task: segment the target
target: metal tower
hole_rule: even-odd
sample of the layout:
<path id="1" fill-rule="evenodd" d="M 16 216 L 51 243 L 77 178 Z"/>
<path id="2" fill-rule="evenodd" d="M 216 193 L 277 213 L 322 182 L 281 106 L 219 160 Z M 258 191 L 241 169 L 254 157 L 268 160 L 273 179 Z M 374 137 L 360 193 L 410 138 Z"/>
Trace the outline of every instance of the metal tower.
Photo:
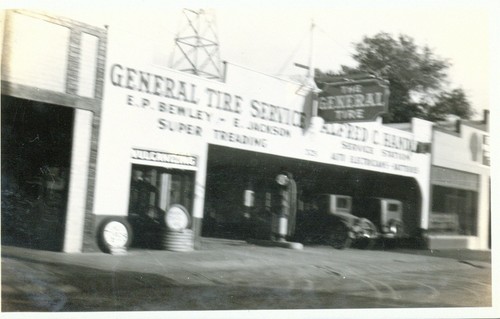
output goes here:
<path id="1" fill-rule="evenodd" d="M 215 27 L 215 16 L 212 10 L 206 10 L 202 9 L 198 10 L 183 9 L 184 20 L 175 39 L 175 46 L 171 58 L 171 67 L 175 69 L 197 75 L 206 78 L 222 80 L 223 76 L 222 64 L 220 59 L 218 39 Z"/>

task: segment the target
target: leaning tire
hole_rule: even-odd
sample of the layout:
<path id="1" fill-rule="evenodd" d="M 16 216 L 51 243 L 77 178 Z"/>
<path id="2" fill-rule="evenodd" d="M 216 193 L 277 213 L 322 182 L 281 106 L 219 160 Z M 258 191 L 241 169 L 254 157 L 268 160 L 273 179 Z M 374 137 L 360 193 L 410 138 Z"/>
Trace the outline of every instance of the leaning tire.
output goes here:
<path id="1" fill-rule="evenodd" d="M 349 233 L 349 230 L 347 226 L 343 224 L 337 224 L 328 235 L 328 239 L 329 243 L 333 248 L 338 249 L 342 249 L 349 248 L 352 242 L 352 238 L 351 240 Z"/>
<path id="2" fill-rule="evenodd" d="M 177 232 L 187 229 L 191 226 L 192 220 L 190 215 L 187 209 L 183 206 L 179 204 L 174 204 L 167 210 L 164 217 L 164 221 L 168 231 Z"/>
<path id="3" fill-rule="evenodd" d="M 103 220 L 100 224 L 98 231 L 98 246 L 103 252 L 112 253 L 115 249 L 120 250 L 126 250 L 131 244 L 133 235 L 131 226 L 124 218 L 116 217 L 110 217 Z"/>

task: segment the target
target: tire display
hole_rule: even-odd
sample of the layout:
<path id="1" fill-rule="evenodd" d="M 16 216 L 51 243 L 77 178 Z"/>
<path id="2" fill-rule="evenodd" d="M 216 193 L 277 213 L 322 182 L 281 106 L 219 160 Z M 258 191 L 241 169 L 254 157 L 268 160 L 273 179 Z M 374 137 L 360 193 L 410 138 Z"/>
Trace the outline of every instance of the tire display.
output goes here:
<path id="1" fill-rule="evenodd" d="M 168 230 L 163 234 L 162 243 L 163 248 L 170 251 L 182 252 L 193 251 L 194 249 L 194 240 L 193 231 L 189 229 L 186 229 L 181 231 L 170 231 Z"/>
<path id="2" fill-rule="evenodd" d="M 114 253 L 122 253 L 126 251 L 130 244 L 132 240 L 132 231 L 131 227 L 127 221 L 122 218 L 116 217 L 111 217 L 103 220 L 100 225 L 98 232 L 98 244 L 100 248 L 103 252 Z"/>
<path id="3" fill-rule="evenodd" d="M 165 214 L 165 224 L 168 230 L 173 231 L 181 231 L 190 227 L 191 221 L 191 217 L 187 209 L 183 206 L 178 204 L 174 204 L 169 208 Z"/>

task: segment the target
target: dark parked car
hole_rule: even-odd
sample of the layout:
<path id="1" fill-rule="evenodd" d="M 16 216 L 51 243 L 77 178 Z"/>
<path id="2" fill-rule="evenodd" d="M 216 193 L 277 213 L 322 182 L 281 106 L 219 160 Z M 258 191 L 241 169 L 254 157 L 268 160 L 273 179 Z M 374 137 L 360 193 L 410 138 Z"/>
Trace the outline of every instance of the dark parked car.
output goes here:
<path id="1" fill-rule="evenodd" d="M 323 194 L 317 196 L 313 202 L 313 209 L 302 211 L 297 214 L 297 222 L 295 239 L 299 241 L 322 243 L 327 243 L 337 249 L 341 249 L 349 247 L 352 243 L 364 248 L 371 246 L 378 235 L 375 225 L 369 220 L 365 218 L 360 218 L 352 214 L 352 196 L 329 194 Z"/>
<path id="2" fill-rule="evenodd" d="M 165 211 L 155 206 L 151 205 L 141 211 L 137 211 L 129 212 L 128 221 L 132 227 L 133 237 L 132 245 L 137 247 L 146 248 L 153 248 L 160 249 L 161 237 L 166 229 L 165 220 Z"/>

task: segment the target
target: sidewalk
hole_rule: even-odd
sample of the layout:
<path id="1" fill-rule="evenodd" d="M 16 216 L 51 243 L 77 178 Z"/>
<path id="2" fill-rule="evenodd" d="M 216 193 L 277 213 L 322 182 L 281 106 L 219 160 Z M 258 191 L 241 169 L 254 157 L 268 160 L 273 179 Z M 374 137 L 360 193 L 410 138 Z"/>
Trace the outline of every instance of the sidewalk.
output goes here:
<path id="1" fill-rule="evenodd" d="M 416 271 L 423 267 L 428 270 L 430 264 L 433 268 L 448 267 L 452 264 L 467 263 L 479 267 L 491 267 L 491 251 L 451 250 L 423 250 L 397 249 L 385 251 L 381 250 L 360 250 L 356 249 L 336 250 L 327 246 L 307 246 L 302 250 L 295 250 L 276 247 L 263 247 L 251 244 L 244 241 L 209 238 L 202 238 L 202 249 L 191 252 L 176 252 L 157 250 L 131 249 L 126 255 L 116 256 L 99 252 L 70 254 L 66 253 L 42 251 L 10 246 L 2 246 L 2 258 L 11 258 L 43 263 L 76 265 L 104 270 L 144 271 L 150 273 L 156 273 L 191 272 L 240 271 L 256 269 L 264 267 L 270 268 L 291 267 L 308 267 L 327 264 L 345 272 L 345 269 L 354 269 L 358 272 L 370 272 L 369 265 L 376 265 L 389 268 L 393 271 L 398 270 L 398 264 L 394 264 L 393 260 L 404 260 L 406 264 L 402 270 L 412 269 Z"/>
<path id="2" fill-rule="evenodd" d="M 408 254 L 413 254 L 425 256 L 431 256 L 436 257 L 449 258 L 462 261 L 476 261 L 480 262 L 491 263 L 491 250 L 480 250 L 458 249 L 423 250 L 409 249 L 394 249 L 393 252 Z"/>
<path id="3" fill-rule="evenodd" d="M 34 250 L 9 246 L 2 246 L 2 306 L 9 311 L 55 311 L 164 310 L 284 309 L 291 308 L 322 309 L 370 307 L 389 308 L 412 307 L 488 306 L 491 301 L 491 263 L 467 258 L 487 259 L 488 252 L 440 252 L 444 257 L 417 251 L 411 252 L 349 249 L 336 250 L 328 246 L 307 246 L 302 250 L 256 246 L 244 241 L 202 238 L 202 249 L 190 252 L 132 249 L 125 255 L 113 255 L 101 253 L 88 253 L 72 254 Z"/>

